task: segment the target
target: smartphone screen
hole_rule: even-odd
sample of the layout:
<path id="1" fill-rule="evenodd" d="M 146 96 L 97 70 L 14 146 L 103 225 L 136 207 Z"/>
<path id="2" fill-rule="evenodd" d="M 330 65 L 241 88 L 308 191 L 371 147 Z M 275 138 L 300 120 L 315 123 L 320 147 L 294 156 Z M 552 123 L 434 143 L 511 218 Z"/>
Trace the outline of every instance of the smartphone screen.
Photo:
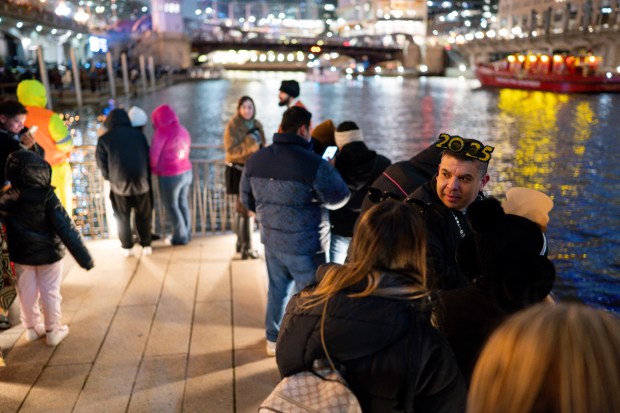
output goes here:
<path id="1" fill-rule="evenodd" d="M 324 152 L 322 156 L 322 158 L 326 160 L 333 159 L 337 151 L 337 146 L 328 146 Z"/>

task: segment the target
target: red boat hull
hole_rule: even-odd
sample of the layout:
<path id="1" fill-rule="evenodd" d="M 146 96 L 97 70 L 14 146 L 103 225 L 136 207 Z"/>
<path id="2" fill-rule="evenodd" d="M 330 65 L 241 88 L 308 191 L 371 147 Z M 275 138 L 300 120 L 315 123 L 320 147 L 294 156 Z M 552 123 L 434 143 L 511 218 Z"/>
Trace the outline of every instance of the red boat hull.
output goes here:
<path id="1" fill-rule="evenodd" d="M 542 75 L 529 74 L 521 75 L 507 71 L 500 70 L 496 70 L 492 67 L 480 65 L 475 68 L 475 75 L 483 86 L 531 90 L 565 93 L 589 93 L 612 92 L 620 92 L 620 76 L 612 76 L 610 79 L 605 76 L 591 76 L 587 77 L 575 75 Z"/>

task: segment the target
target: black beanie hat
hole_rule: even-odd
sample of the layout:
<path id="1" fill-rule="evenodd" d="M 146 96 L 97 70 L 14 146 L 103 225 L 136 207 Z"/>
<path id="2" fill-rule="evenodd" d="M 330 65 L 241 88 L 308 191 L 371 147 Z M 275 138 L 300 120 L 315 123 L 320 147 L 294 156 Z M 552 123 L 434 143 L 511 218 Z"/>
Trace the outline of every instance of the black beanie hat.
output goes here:
<path id="1" fill-rule="evenodd" d="M 527 304 L 540 301 L 546 297 L 552 289 L 555 276 L 554 264 L 546 256 L 546 241 L 542 232 L 537 224 L 524 217 L 505 213 L 499 201 L 492 198 L 473 203 L 467 210 L 467 219 L 472 231 L 462 241 L 457 248 L 456 257 L 460 268 L 472 281 L 481 276 L 502 286 L 507 297 L 520 304 Z"/>
<path id="2" fill-rule="evenodd" d="M 300 87 L 298 82 L 294 80 L 283 80 L 281 83 L 280 89 L 279 90 L 294 98 L 298 97 L 300 93 Z"/>

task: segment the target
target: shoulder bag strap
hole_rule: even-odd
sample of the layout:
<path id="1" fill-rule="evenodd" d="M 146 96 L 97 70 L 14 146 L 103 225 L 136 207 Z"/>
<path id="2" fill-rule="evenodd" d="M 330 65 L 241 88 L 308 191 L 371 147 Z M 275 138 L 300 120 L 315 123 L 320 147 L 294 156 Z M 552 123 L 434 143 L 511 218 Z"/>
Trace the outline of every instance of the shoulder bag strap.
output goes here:
<path id="1" fill-rule="evenodd" d="M 338 371 L 335 367 L 327 349 L 325 341 L 324 329 L 325 319 L 327 311 L 327 307 L 328 301 L 330 299 L 326 299 L 326 300 L 323 307 L 320 325 L 320 333 L 321 343 L 331 368 L 335 371 Z"/>

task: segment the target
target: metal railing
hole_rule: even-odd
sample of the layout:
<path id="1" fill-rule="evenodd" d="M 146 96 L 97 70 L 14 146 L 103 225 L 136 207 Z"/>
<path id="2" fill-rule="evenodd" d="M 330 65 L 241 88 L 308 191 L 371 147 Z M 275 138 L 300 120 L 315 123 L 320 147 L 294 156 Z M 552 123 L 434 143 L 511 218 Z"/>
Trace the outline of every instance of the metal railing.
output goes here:
<path id="1" fill-rule="evenodd" d="M 83 236 L 90 239 L 99 239 L 117 235 L 110 232 L 112 218 L 107 186 L 95 161 L 95 144 L 75 147 L 71 157 L 74 185 L 74 206 L 73 217 Z M 233 229 L 237 196 L 226 194 L 224 173 L 226 168 L 223 160 L 192 159 L 193 171 L 193 179 L 189 199 L 192 221 L 192 234 L 204 234 L 223 232 Z M 152 186 L 154 203 L 153 226 L 154 230 L 164 236 L 170 232 L 166 211 L 161 202 L 157 180 L 153 179 Z M 192 149 L 210 149 L 222 147 L 211 145 L 192 145 Z"/>

